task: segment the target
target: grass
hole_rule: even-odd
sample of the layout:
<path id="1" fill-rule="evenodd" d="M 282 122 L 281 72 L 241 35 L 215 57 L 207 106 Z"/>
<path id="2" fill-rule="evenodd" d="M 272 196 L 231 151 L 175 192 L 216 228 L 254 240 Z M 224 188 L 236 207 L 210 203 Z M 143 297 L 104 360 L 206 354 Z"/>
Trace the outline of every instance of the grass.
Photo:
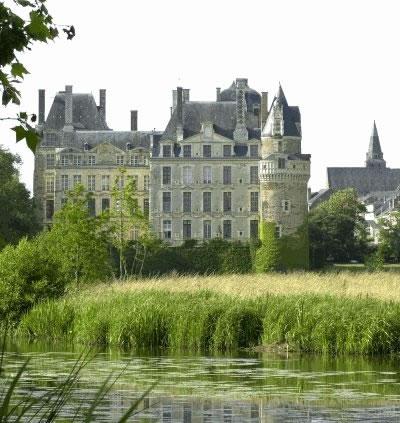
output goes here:
<path id="1" fill-rule="evenodd" d="M 400 280 L 395 274 L 329 274 L 321 275 L 305 273 L 286 275 L 263 275 L 203 277 L 178 277 L 99 285 L 56 301 L 45 302 L 32 309 L 20 322 L 18 333 L 32 338 L 65 339 L 87 344 L 114 345 L 127 348 L 135 348 L 201 351 L 207 350 L 228 351 L 260 345 L 277 345 L 286 344 L 293 349 L 309 352 L 341 354 L 376 354 L 400 352 Z"/>

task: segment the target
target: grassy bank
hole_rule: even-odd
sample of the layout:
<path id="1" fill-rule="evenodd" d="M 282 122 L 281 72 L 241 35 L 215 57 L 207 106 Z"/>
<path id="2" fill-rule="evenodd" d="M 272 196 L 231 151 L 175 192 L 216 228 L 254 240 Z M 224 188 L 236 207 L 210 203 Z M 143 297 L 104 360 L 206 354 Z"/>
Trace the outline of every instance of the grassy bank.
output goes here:
<path id="1" fill-rule="evenodd" d="M 208 350 L 231 350 L 250 346 L 288 343 L 291 348 L 309 352 L 334 353 L 372 354 L 400 352 L 400 320 L 399 281 L 389 274 L 382 274 L 380 278 L 364 275 L 364 286 L 357 275 L 325 275 L 296 274 L 292 275 L 219 277 L 201 278 L 179 278 L 96 286 L 82 293 L 38 305 L 23 318 L 18 329 L 19 334 L 33 338 L 65 339 L 88 344 L 115 345 L 123 347 L 156 348 L 197 351 Z M 376 298 L 371 298 L 370 289 Z"/>

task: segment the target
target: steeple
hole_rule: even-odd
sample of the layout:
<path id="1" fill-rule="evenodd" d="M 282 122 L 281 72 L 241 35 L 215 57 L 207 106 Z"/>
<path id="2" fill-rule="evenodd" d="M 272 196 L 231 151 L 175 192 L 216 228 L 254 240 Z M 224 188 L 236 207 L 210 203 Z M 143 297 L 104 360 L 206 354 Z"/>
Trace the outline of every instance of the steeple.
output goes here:
<path id="1" fill-rule="evenodd" d="M 383 154 L 381 148 L 380 141 L 375 121 L 374 120 L 372 131 L 370 138 L 369 147 L 366 157 L 366 167 L 386 167 L 386 163 L 383 158 Z"/>

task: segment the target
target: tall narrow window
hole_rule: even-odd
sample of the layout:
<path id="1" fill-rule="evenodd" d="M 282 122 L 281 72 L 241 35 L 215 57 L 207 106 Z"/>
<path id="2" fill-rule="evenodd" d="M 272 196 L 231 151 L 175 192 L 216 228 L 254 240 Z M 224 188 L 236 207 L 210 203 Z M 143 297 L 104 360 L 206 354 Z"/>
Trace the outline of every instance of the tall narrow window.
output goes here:
<path id="1" fill-rule="evenodd" d="M 149 175 L 144 175 L 144 191 L 149 191 Z"/>
<path id="2" fill-rule="evenodd" d="M 183 212 L 186 213 L 190 213 L 191 211 L 191 192 L 183 192 Z"/>
<path id="3" fill-rule="evenodd" d="M 223 169 L 223 184 L 231 184 L 232 182 L 232 177 L 231 179 L 232 174 L 232 170 L 231 166 L 224 166 Z"/>
<path id="4" fill-rule="evenodd" d="M 283 200 L 282 203 L 282 210 L 285 212 L 289 213 L 291 209 L 291 204 L 290 200 Z"/>
<path id="5" fill-rule="evenodd" d="M 193 146 L 190 145 L 184 145 L 183 148 L 183 157 L 188 158 L 190 158 L 192 155 L 191 147 Z"/>
<path id="6" fill-rule="evenodd" d="M 147 198 L 146 197 L 143 201 L 143 213 L 146 218 L 150 217 L 149 216 L 149 199 Z"/>
<path id="7" fill-rule="evenodd" d="M 96 156 L 94 155 L 89 155 L 88 158 L 88 165 L 92 166 L 96 164 Z"/>
<path id="8" fill-rule="evenodd" d="M 232 154 L 232 146 L 230 145 L 224 145 L 223 148 L 223 157 L 230 157 Z"/>
<path id="9" fill-rule="evenodd" d="M 102 203 L 101 201 L 102 207 L 102 212 L 104 212 L 110 208 L 110 199 L 108 198 L 102 198 Z"/>
<path id="10" fill-rule="evenodd" d="M 259 208 L 259 193 L 257 192 L 251 192 L 250 195 L 250 211 L 253 212 L 258 212 Z"/>
<path id="11" fill-rule="evenodd" d="M 124 188 L 124 176 L 122 175 L 120 176 L 116 176 L 115 179 L 115 184 L 118 189 L 120 189 Z"/>
<path id="12" fill-rule="evenodd" d="M 283 158 L 278 158 L 278 167 L 279 169 L 283 169 L 286 168 L 286 160 Z"/>
<path id="13" fill-rule="evenodd" d="M 122 155 L 117 155 L 116 158 L 116 163 L 118 167 L 118 165 L 120 166 L 124 165 L 124 156 Z"/>
<path id="14" fill-rule="evenodd" d="M 226 212 L 230 212 L 232 208 L 231 205 L 232 207 L 231 201 L 232 197 L 231 192 L 223 192 L 223 211 Z"/>
<path id="15" fill-rule="evenodd" d="M 189 185 L 193 183 L 192 171 L 192 167 L 187 166 L 183 168 L 183 184 L 188 185 Z"/>
<path id="16" fill-rule="evenodd" d="M 94 192 L 96 189 L 96 176 L 94 175 L 88 175 L 87 185 L 88 187 L 88 191 Z"/>
<path id="17" fill-rule="evenodd" d="M 255 158 L 257 158 L 259 153 L 258 152 L 258 145 L 250 145 L 250 157 Z"/>
<path id="18" fill-rule="evenodd" d="M 73 162 L 74 166 L 80 166 L 82 163 L 82 157 L 79 155 L 73 155 Z"/>
<path id="19" fill-rule="evenodd" d="M 203 167 L 203 183 L 206 184 L 211 184 L 212 182 L 212 170 L 210 166 L 207 166 Z"/>
<path id="20" fill-rule="evenodd" d="M 108 175 L 102 175 L 102 191 L 109 191 L 110 189 L 110 176 Z"/>
<path id="21" fill-rule="evenodd" d="M 76 186 L 77 184 L 81 184 L 81 175 L 73 175 L 73 186 Z"/>
<path id="22" fill-rule="evenodd" d="M 69 164 L 69 159 L 67 155 L 61 155 L 60 162 L 62 167 L 63 166 L 68 166 Z"/>
<path id="23" fill-rule="evenodd" d="M 47 154 L 46 157 L 46 166 L 47 168 L 51 168 L 55 166 L 55 154 Z"/>
<path id="24" fill-rule="evenodd" d="M 250 220 L 250 237 L 253 239 L 257 239 L 258 237 L 258 220 Z"/>
<path id="25" fill-rule="evenodd" d="M 211 145 L 203 145 L 203 157 L 206 158 L 211 158 L 212 154 L 211 153 Z"/>
<path id="26" fill-rule="evenodd" d="M 67 175 L 61 175 L 61 187 L 63 191 L 68 191 L 69 189 L 69 176 Z"/>
<path id="27" fill-rule="evenodd" d="M 88 207 L 89 215 L 93 217 L 96 216 L 96 205 L 95 198 L 91 197 L 89 198 L 88 199 Z"/>
<path id="28" fill-rule="evenodd" d="M 46 219 L 52 219 L 52 218 L 54 214 L 54 200 L 50 199 L 52 200 L 46 200 Z"/>
<path id="29" fill-rule="evenodd" d="M 258 172 L 258 166 L 251 166 L 250 169 L 250 184 L 257 184 L 259 183 Z"/>
<path id="30" fill-rule="evenodd" d="M 277 225 L 275 228 L 275 234 L 277 238 L 281 238 L 282 236 L 282 227 L 281 225 Z"/>
<path id="31" fill-rule="evenodd" d="M 203 238 L 206 239 L 211 239 L 212 234 L 211 229 L 211 220 L 204 220 L 203 223 Z"/>
<path id="32" fill-rule="evenodd" d="M 203 192 L 203 212 L 209 213 L 210 211 L 211 213 L 211 206 L 212 208 L 211 201 L 211 192 Z"/>
<path id="33" fill-rule="evenodd" d="M 162 208 L 163 212 L 170 213 L 171 211 L 171 192 L 163 192 L 162 195 Z"/>
<path id="34" fill-rule="evenodd" d="M 164 145 L 163 148 L 163 157 L 171 157 L 171 145 Z"/>
<path id="35" fill-rule="evenodd" d="M 162 183 L 165 185 L 170 185 L 171 183 L 171 167 L 169 166 L 166 166 L 162 167 Z"/>
<path id="36" fill-rule="evenodd" d="M 163 238 L 166 239 L 171 239 L 172 235 L 172 225 L 171 220 L 163 220 Z"/>
<path id="37" fill-rule="evenodd" d="M 230 239 L 232 236 L 232 224 L 231 220 L 224 220 L 223 223 L 223 238 L 226 239 Z"/>
<path id="38" fill-rule="evenodd" d="M 191 228 L 191 220 L 183 220 L 183 238 L 185 239 L 189 239 L 192 237 Z"/>
<path id="39" fill-rule="evenodd" d="M 46 179 L 46 192 L 49 193 L 53 193 L 54 191 L 54 176 L 47 176 Z"/>

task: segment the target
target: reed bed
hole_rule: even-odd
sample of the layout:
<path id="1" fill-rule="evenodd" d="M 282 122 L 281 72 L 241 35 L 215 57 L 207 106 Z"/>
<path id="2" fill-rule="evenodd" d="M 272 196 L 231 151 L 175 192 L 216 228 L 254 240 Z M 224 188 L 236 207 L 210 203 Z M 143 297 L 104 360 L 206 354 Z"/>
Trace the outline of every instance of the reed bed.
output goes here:
<path id="1" fill-rule="evenodd" d="M 17 331 L 21 335 L 33 338 L 69 340 L 86 344 L 113 345 L 125 348 L 188 350 L 192 352 L 205 351 L 229 351 L 256 346 L 287 345 L 288 349 L 309 352 L 336 354 L 380 354 L 400 352 L 400 321 L 399 282 L 397 277 L 391 274 L 373 275 L 312 275 L 304 273 L 289 275 L 202 277 L 183 278 L 179 277 L 97 286 L 80 293 L 40 304 L 23 317 Z"/>

